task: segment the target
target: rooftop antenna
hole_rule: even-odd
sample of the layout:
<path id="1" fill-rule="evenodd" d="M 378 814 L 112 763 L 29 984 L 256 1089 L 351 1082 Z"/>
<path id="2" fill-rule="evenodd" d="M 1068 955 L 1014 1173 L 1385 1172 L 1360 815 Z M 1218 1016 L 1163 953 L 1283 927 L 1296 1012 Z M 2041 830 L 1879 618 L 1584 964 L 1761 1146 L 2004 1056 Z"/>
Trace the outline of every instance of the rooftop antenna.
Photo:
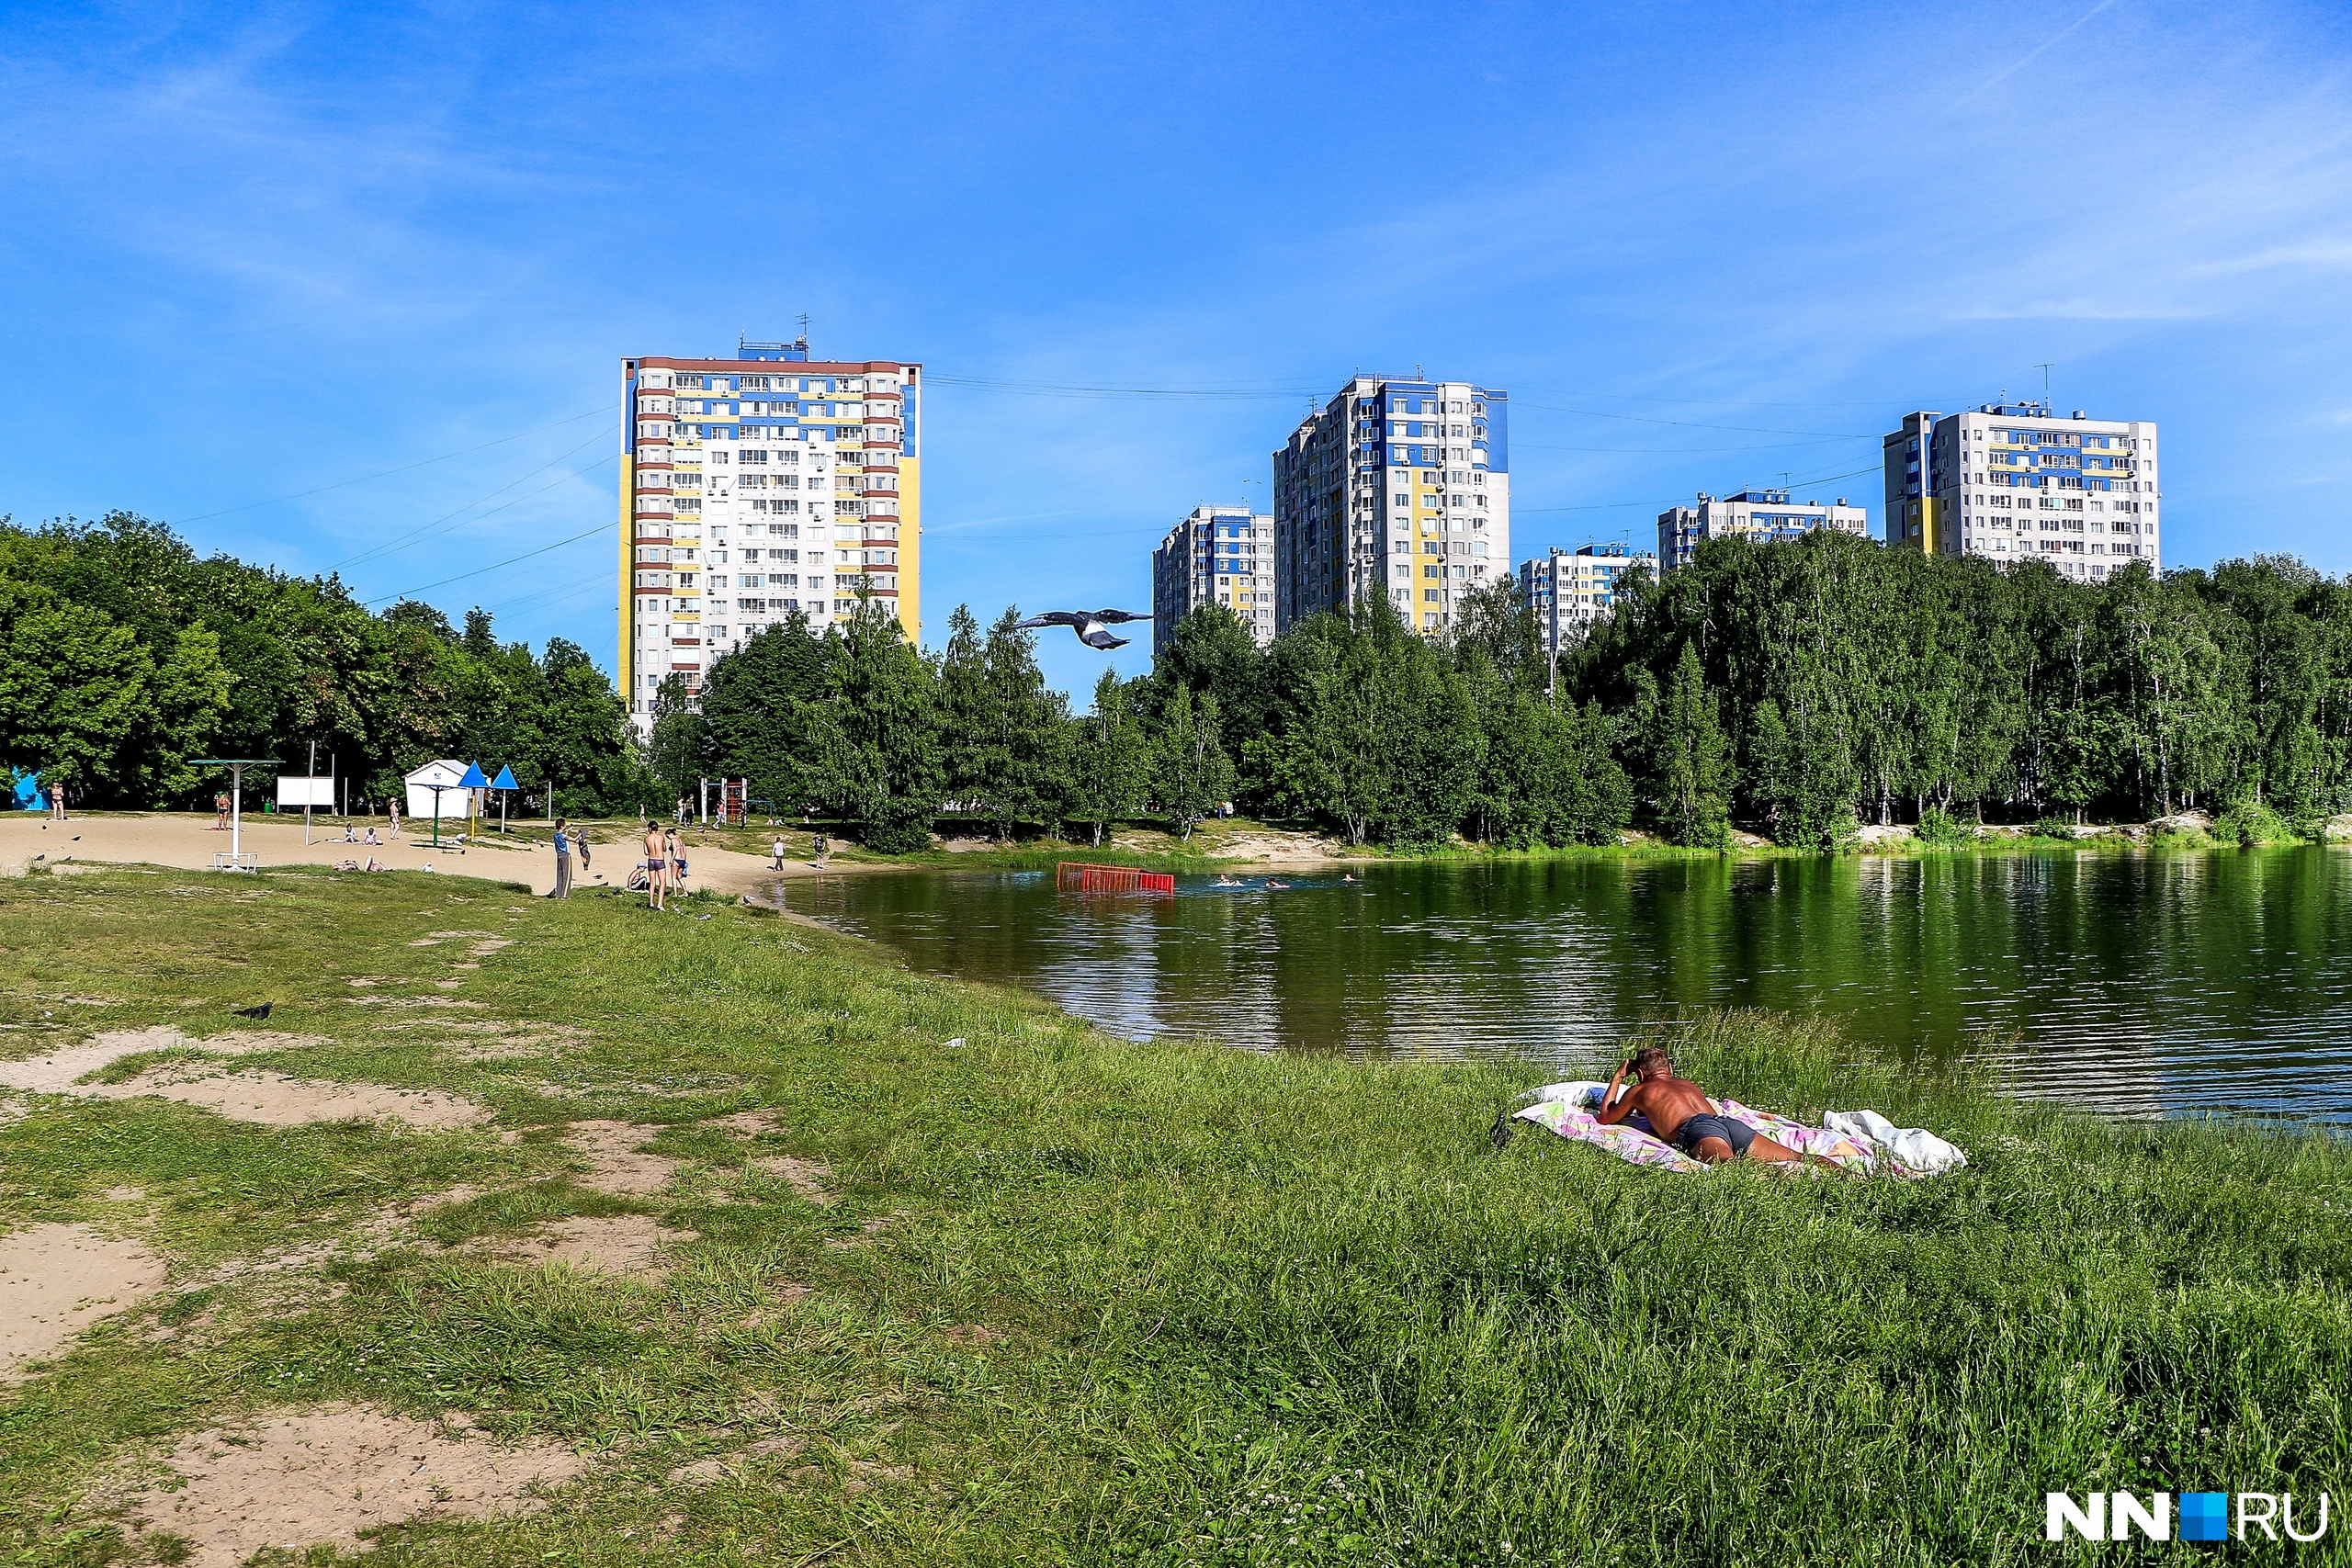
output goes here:
<path id="1" fill-rule="evenodd" d="M 806 312 L 801 312 L 797 318 L 801 341 L 805 346 L 808 340 L 810 323 L 810 316 Z"/>
<path id="2" fill-rule="evenodd" d="M 2044 371 L 2045 389 L 2045 401 L 2047 401 L 2051 391 L 2051 378 L 2050 373 L 2055 362 L 2043 362 L 2035 366 Z"/>

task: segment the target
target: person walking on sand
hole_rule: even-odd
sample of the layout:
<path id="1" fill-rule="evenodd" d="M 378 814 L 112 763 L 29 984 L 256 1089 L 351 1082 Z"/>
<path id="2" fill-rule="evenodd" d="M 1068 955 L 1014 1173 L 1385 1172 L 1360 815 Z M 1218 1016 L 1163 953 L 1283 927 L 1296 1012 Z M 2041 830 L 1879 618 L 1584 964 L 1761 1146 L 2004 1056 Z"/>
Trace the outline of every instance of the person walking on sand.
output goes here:
<path id="1" fill-rule="evenodd" d="M 665 847 L 671 890 L 681 895 L 684 894 L 687 866 L 683 846 L 678 831 L 673 828 L 665 834 Z"/>
<path id="2" fill-rule="evenodd" d="M 216 793 L 216 820 L 213 830 L 228 830 L 228 819 L 231 802 L 227 792 Z"/>
<path id="3" fill-rule="evenodd" d="M 571 889 L 571 862 L 568 834 L 568 818 L 557 822 L 554 834 L 554 846 L 556 865 L 554 887 L 548 897 L 557 899 L 567 899 Z"/>
<path id="4" fill-rule="evenodd" d="M 666 845 L 663 831 L 659 826 L 648 822 L 643 842 L 650 908 L 659 910 L 665 908 L 664 894 L 666 884 Z"/>
<path id="5" fill-rule="evenodd" d="M 779 833 L 775 837 L 772 846 L 772 870 L 781 873 L 786 851 L 785 840 Z"/>
<path id="6" fill-rule="evenodd" d="M 400 809 L 397 802 L 388 802 L 389 835 L 390 839 L 397 839 L 401 829 Z"/>

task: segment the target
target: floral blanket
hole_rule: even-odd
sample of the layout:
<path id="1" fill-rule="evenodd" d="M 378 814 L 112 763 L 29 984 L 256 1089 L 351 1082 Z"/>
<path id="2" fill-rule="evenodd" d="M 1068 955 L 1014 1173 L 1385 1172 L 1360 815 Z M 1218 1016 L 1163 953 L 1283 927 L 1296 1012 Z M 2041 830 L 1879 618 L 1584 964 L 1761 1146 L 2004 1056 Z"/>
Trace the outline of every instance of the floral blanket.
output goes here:
<path id="1" fill-rule="evenodd" d="M 1591 1144 L 1630 1163 L 1683 1172 L 1704 1171 L 1708 1167 L 1657 1138 L 1639 1112 L 1619 1125 L 1602 1125 L 1592 1111 L 1597 1086 L 1555 1086 L 1573 1090 L 1518 1111 L 1515 1117 L 1544 1126 L 1561 1136 Z M 1878 1171 L 1904 1177 L 1918 1174 L 1890 1157 L 1883 1157 L 1865 1142 L 1823 1127 L 1809 1127 L 1781 1116 L 1754 1110 L 1734 1100 L 1718 1100 L 1724 1112 L 1792 1149 L 1817 1156 L 1843 1168 L 1864 1173 Z"/>

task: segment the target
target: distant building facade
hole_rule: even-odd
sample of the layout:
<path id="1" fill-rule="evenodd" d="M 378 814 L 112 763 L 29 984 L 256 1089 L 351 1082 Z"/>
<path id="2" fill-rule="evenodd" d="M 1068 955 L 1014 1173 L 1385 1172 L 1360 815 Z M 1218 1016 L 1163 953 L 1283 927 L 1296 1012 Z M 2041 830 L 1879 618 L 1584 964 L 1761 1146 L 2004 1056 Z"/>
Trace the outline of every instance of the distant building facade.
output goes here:
<path id="1" fill-rule="evenodd" d="M 2004 564 L 2022 558 L 2043 558 L 2069 578 L 2098 581 L 2139 561 L 2161 570 L 2157 429 L 2153 422 L 2093 421 L 2080 409 L 2061 419 L 2042 400 L 1982 405 L 1974 411 L 1947 415 L 1923 411 L 1906 415 L 1883 444 L 1888 545 L 1947 556 L 1977 555 Z"/>
<path id="2" fill-rule="evenodd" d="M 1594 544 L 1568 551 L 1555 547 L 1543 557 L 1524 560 L 1517 569 L 1522 597 L 1534 615 L 1547 654 L 1555 658 L 1563 648 L 1574 646 L 1599 622 L 1610 616 L 1623 575 L 1639 567 L 1657 576 L 1658 558 L 1649 552 L 1635 554 L 1624 544 Z"/>
<path id="3" fill-rule="evenodd" d="M 854 612 L 861 587 L 893 606 L 910 638 L 919 638 L 921 366 L 910 362 L 811 362 L 806 344 L 741 344 L 733 358 L 631 357 L 622 361 L 626 420 L 620 476 L 619 657 L 616 682 L 641 733 L 650 729 L 654 694 L 673 675 L 697 694 L 712 663 L 748 637 L 800 610 L 819 629 Z"/>
<path id="4" fill-rule="evenodd" d="M 1272 641 L 1277 584 L 1272 516 L 1251 513 L 1244 507 L 1201 506 L 1176 525 L 1152 554 L 1154 654 L 1167 647 L 1179 623 L 1194 610 L 1214 603 L 1233 610 L 1261 647 Z"/>
<path id="5" fill-rule="evenodd" d="M 1511 571 L 1507 391 L 1470 384 L 1359 375 L 1321 409 L 1308 415 L 1273 457 L 1276 633 L 1318 613 L 1342 611 L 1374 594 L 1386 594 L 1410 626 L 1431 634 L 1448 626 L 1462 596 Z"/>
<path id="6" fill-rule="evenodd" d="M 1690 565 L 1700 543 L 1712 537 L 1739 536 L 1759 541 L 1795 539 L 1824 527 L 1868 538 L 1868 509 L 1849 505 L 1843 497 L 1831 503 L 1792 502 L 1788 490 L 1751 489 L 1721 499 L 1701 491 L 1692 506 L 1676 506 L 1658 515 L 1657 563 L 1663 570 Z"/>

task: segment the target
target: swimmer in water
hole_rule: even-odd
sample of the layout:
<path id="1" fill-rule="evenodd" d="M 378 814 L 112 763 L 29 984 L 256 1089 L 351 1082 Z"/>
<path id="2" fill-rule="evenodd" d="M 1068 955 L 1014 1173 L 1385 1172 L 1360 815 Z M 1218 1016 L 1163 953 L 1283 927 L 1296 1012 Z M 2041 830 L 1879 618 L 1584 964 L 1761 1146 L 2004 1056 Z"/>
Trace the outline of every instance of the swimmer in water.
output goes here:
<path id="1" fill-rule="evenodd" d="M 1287 890 L 1290 885 L 1269 877 L 1264 885 L 1271 890 Z"/>

